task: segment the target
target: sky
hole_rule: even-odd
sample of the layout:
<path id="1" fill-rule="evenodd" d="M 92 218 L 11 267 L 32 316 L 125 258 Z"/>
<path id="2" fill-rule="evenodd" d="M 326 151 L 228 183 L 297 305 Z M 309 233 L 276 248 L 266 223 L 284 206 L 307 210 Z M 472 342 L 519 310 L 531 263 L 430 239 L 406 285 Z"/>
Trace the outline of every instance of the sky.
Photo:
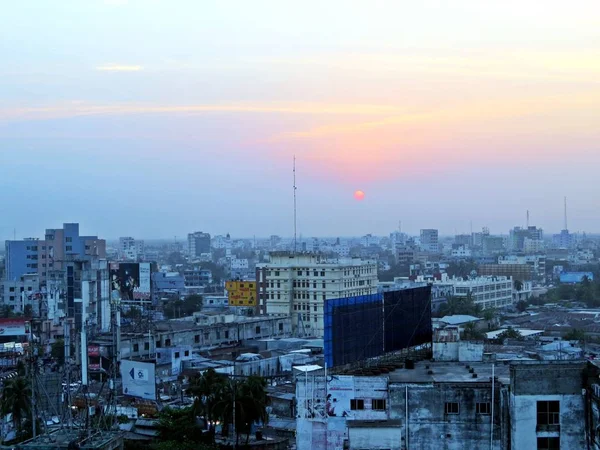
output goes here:
<path id="1" fill-rule="evenodd" d="M 528 209 L 532 223 L 554 233 L 563 227 L 563 197 L 568 197 L 570 231 L 600 232 L 600 188 L 597 179 L 600 156 L 600 1 L 533 0 L 371 1 L 191 0 L 33 0 L 3 3 L 0 25 L 0 239 L 42 236 L 45 228 L 60 227 L 63 222 L 80 222 L 82 232 L 107 237 L 165 238 L 199 231 L 243 237 L 293 234 L 293 160 L 296 156 L 298 231 L 304 236 L 343 236 L 391 233 L 402 220 L 403 231 L 416 234 L 420 228 L 438 228 L 444 235 L 488 226 L 493 234 L 506 234 L 513 225 L 524 225 Z M 361 202 L 353 197 L 359 188 L 366 194 Z"/>

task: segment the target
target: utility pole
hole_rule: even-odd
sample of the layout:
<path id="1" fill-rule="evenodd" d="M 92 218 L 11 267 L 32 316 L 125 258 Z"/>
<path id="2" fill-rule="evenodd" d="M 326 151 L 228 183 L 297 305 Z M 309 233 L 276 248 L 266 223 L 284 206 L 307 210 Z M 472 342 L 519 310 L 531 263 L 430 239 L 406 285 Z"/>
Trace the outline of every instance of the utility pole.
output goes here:
<path id="1" fill-rule="evenodd" d="M 297 191 L 296 182 L 296 158 L 294 154 L 293 163 L 293 192 L 294 214 L 294 243 L 293 241 L 294 254 L 295 256 L 297 249 L 297 210 L 296 189 Z"/>
<path id="2" fill-rule="evenodd" d="M 33 328 L 30 323 L 30 365 L 31 387 L 31 409 L 32 431 L 32 437 L 35 439 L 37 435 L 36 418 L 36 405 L 35 374 L 35 351 L 33 339 Z"/>

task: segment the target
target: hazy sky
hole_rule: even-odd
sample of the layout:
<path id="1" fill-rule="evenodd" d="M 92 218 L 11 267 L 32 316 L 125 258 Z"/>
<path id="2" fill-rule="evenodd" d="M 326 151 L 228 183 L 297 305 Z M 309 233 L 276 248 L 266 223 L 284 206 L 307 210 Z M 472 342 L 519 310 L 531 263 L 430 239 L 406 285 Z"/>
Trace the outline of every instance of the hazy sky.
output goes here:
<path id="1" fill-rule="evenodd" d="M 41 236 L 44 229 L 70 221 L 80 221 L 83 232 L 105 236 L 167 237 L 197 230 L 236 236 L 292 235 L 292 157 L 297 156 L 298 229 L 304 236 L 387 234 L 401 221 L 406 232 L 437 226 L 445 234 L 489 226 L 493 233 L 506 233 L 511 225 L 524 225 L 526 209 L 531 210 L 531 222 L 553 233 L 562 227 L 563 195 L 569 197 L 569 228 L 574 231 L 600 231 L 600 1 L 524 0 L 357 1 L 93 0 L 3 1 L 0 17 L 0 238 Z M 352 198 L 356 188 L 367 193 L 362 203 Z"/>

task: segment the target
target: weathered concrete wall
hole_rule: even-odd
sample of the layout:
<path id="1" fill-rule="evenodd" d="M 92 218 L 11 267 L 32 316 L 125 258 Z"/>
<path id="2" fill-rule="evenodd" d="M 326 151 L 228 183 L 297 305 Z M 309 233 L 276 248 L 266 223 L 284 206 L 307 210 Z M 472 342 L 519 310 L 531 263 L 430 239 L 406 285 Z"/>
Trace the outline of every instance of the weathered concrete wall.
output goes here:
<path id="1" fill-rule="evenodd" d="M 530 361 L 526 362 L 512 363 L 510 366 L 511 384 L 511 393 L 516 396 L 521 395 L 546 395 L 550 394 L 565 395 L 580 395 L 583 387 L 583 371 L 585 367 L 585 362 L 566 362 L 562 361 L 548 362 Z"/>
<path id="2" fill-rule="evenodd" d="M 389 416 L 388 377 L 328 376 L 327 392 L 325 388 L 325 377 L 320 375 L 309 377 L 298 376 L 296 387 L 297 409 L 297 434 L 296 441 L 298 450 L 326 448 L 330 450 L 343 450 L 344 441 L 348 439 L 348 430 L 346 424 L 347 420 L 386 420 Z M 386 401 L 386 410 L 372 410 L 372 399 L 382 399 Z M 362 399 L 364 403 L 364 410 L 351 410 L 351 399 Z"/>
<path id="3" fill-rule="evenodd" d="M 404 446 L 408 437 L 408 449 L 469 450 L 490 449 L 491 415 L 482 415 L 476 413 L 476 404 L 491 402 L 491 383 L 478 383 L 407 384 L 401 383 L 390 384 L 391 419 L 404 421 L 403 442 Z M 497 384 L 495 396 L 494 428 L 493 449 L 501 450 L 502 415 L 500 413 L 500 389 Z M 445 407 L 446 402 L 456 402 L 460 404 L 459 414 L 446 414 Z M 408 423 L 406 419 L 406 393 L 408 387 Z"/>
<path id="4" fill-rule="evenodd" d="M 395 427 L 378 427 L 376 428 L 349 428 L 349 449 L 352 450 L 385 450 L 402 450 L 401 432 L 401 428 Z"/>
<path id="5" fill-rule="evenodd" d="M 458 361 L 463 362 L 481 362 L 483 359 L 483 353 L 484 347 L 483 343 L 477 342 L 473 342 L 464 341 L 457 343 L 459 344 L 458 351 Z"/>
<path id="6" fill-rule="evenodd" d="M 578 395 L 511 395 L 511 448 L 518 449 L 530 449 L 537 448 L 537 437 L 560 437 L 560 448 L 572 450 L 586 449 L 585 428 L 585 397 L 581 394 L 581 387 Z M 537 431 L 537 401 L 560 401 L 560 428 L 555 431 Z"/>
<path id="7" fill-rule="evenodd" d="M 433 357 L 435 361 L 458 361 L 459 349 L 459 342 L 434 342 L 432 346 L 433 353 Z"/>

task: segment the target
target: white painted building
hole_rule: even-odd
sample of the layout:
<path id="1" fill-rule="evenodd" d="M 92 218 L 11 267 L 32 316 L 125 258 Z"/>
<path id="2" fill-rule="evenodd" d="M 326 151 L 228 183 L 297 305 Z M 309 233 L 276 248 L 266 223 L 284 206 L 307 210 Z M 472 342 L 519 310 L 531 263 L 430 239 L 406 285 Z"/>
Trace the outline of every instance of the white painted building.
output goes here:
<path id="1" fill-rule="evenodd" d="M 377 293 L 377 263 L 356 258 L 329 260 L 321 255 L 309 254 L 293 254 L 286 252 L 271 254 L 270 263 L 257 265 L 257 281 L 259 292 L 259 307 L 265 314 L 291 316 L 294 330 L 300 334 L 323 337 L 324 330 L 323 317 L 325 300 L 360 295 Z"/>
<path id="2" fill-rule="evenodd" d="M 118 258 L 121 260 L 127 260 L 136 261 L 144 258 L 145 245 L 143 240 L 137 240 L 132 237 L 119 237 Z"/>
<path id="3" fill-rule="evenodd" d="M 512 277 L 498 276 L 482 276 L 466 280 L 458 279 L 448 279 L 454 286 L 454 297 L 465 297 L 470 294 L 475 304 L 481 305 L 483 309 L 493 308 L 505 306 L 512 304 L 513 300 L 513 282 Z"/>
<path id="4" fill-rule="evenodd" d="M 542 254 L 535 255 L 514 255 L 498 256 L 498 264 L 526 264 L 530 266 L 532 270 L 533 274 L 540 278 L 545 277 L 546 265 L 546 256 Z"/>
<path id="5" fill-rule="evenodd" d="M 462 245 L 457 248 L 451 250 L 451 257 L 454 258 L 471 258 L 472 254 L 471 250 L 467 247 L 463 245 Z"/>

